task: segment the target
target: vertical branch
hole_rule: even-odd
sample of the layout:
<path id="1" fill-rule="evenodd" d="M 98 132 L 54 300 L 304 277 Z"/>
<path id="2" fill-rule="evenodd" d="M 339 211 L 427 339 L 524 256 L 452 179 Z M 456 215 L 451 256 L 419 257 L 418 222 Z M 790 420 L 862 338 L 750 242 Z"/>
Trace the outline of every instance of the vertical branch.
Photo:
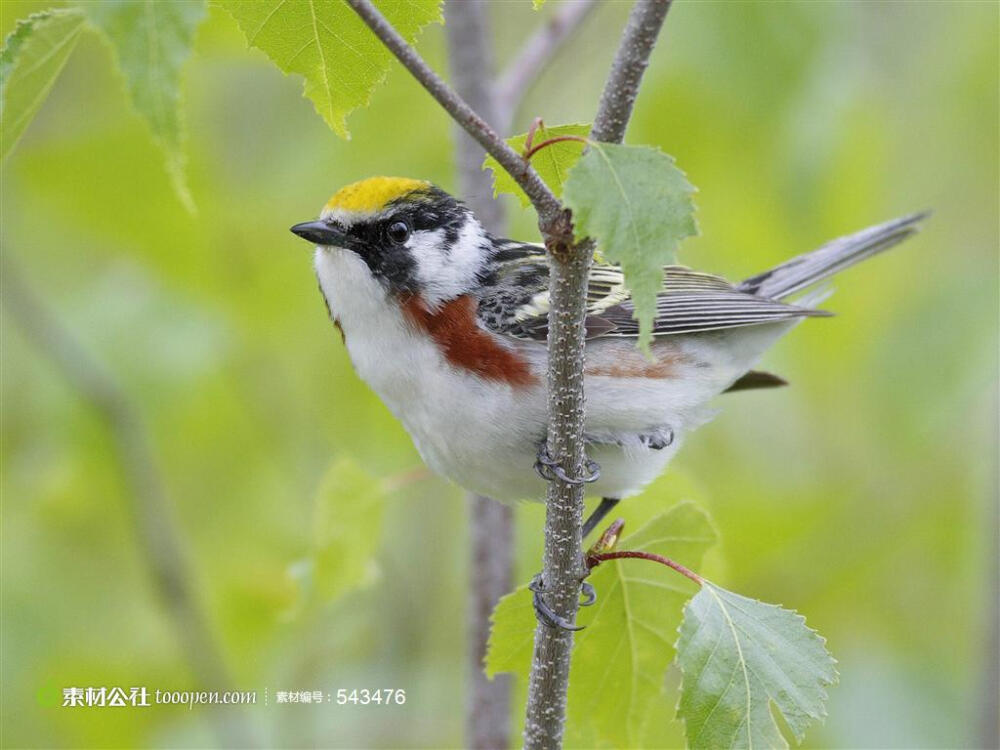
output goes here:
<path id="1" fill-rule="evenodd" d="M 369 28 L 468 134 L 498 161 L 529 197 L 539 216 L 539 226 L 551 261 L 548 354 L 549 424 L 547 442 L 549 454 L 572 476 L 581 476 L 584 468 L 584 329 L 586 284 L 593 251 L 592 242 L 574 243 L 571 215 L 557 200 L 530 164 L 505 143 L 482 116 L 436 75 L 415 50 L 406 42 L 369 0 L 345 0 Z M 551 482 L 547 498 L 543 578 L 548 605 L 559 615 L 573 621 L 578 607 L 579 584 L 586 573 L 581 546 L 580 530 L 583 508 L 583 487 L 558 480 Z M 671 0 L 639 0 L 634 7 L 603 94 L 595 122 L 595 138 L 621 141 L 643 73 Z M 525 747 L 532 748 L 560 747 L 565 717 L 572 634 L 539 624 L 536 634 L 525 729 Z"/>
<path id="2" fill-rule="evenodd" d="M 584 326 L 587 279 L 594 246 L 585 241 L 574 248 L 547 243 L 552 260 L 550 267 L 550 300 L 548 347 L 549 364 L 548 377 L 549 408 L 548 453 L 572 476 L 582 476 L 584 468 Z M 547 604 L 567 621 L 574 621 L 578 607 L 580 583 L 586 575 L 581 546 L 581 536 L 584 490 L 581 484 L 568 484 L 558 480 L 550 483 L 546 503 L 545 537 L 542 577 Z M 564 728 L 573 633 L 538 622 L 536 629 L 524 734 L 524 748 L 560 748 Z"/>
<path id="3" fill-rule="evenodd" d="M 468 597 L 467 650 L 466 746 L 478 750 L 509 747 L 510 707 L 512 682 L 510 675 L 497 675 L 492 681 L 487 679 L 483 669 L 492 611 L 499 598 L 511 589 L 513 574 L 513 508 L 470 492 L 468 499 L 471 548 Z M 489 30 L 488 6 L 485 0 L 449 0 L 445 8 L 451 80 L 458 94 L 489 123 L 496 123 L 498 115 L 492 86 L 493 66 L 492 36 Z M 456 125 L 456 161 L 461 195 L 488 231 L 496 235 L 506 235 L 506 219 L 502 204 L 492 198 L 491 177 L 481 166 L 485 153 L 482 147 Z"/>
<path id="4" fill-rule="evenodd" d="M 468 690 L 466 701 L 466 746 L 474 750 L 488 750 L 510 747 L 512 674 L 497 674 L 491 681 L 487 678 L 484 669 L 491 615 L 498 600 L 512 589 L 513 573 L 514 521 L 512 508 L 490 498 L 471 493 L 467 496 L 470 513 L 471 569 L 467 609 L 469 616 L 467 627 Z"/>
<path id="5" fill-rule="evenodd" d="M 72 336 L 52 314 L 7 259 L 3 258 L 0 267 L 4 307 L 29 341 L 50 361 L 73 389 L 92 407 L 105 423 L 112 438 L 127 492 L 128 506 L 140 554 L 173 626 L 196 683 L 206 690 L 228 690 L 232 682 L 204 611 L 191 584 L 193 576 L 173 523 L 168 495 L 157 467 L 146 429 L 137 410 L 113 378 Z M 218 734 L 225 746 L 249 747 L 252 743 L 240 719 L 227 720 L 222 713 L 212 712 Z"/>
<path id="6" fill-rule="evenodd" d="M 550 456 L 561 464 L 571 476 L 582 476 L 584 469 L 584 329 L 587 281 L 594 245 L 586 241 L 570 248 L 546 239 L 551 258 L 549 332 L 549 419 L 548 448 Z M 622 142 L 639 87 L 671 0 L 637 0 L 632 10 L 601 97 L 591 135 L 596 140 Z M 586 576 L 580 531 L 583 509 L 584 486 L 555 481 L 550 484 L 547 500 L 542 578 L 549 606 L 566 620 L 576 621 L 580 582 Z M 525 748 L 554 748 L 562 745 L 573 638 L 572 632 L 552 628 L 540 622 L 536 628 L 524 737 Z"/>
<path id="7" fill-rule="evenodd" d="M 651 54 L 671 4 L 671 0 L 637 0 L 631 12 L 600 100 L 591 135 L 594 140 L 606 142 L 622 143 L 631 116 L 635 100 Z"/>
<path id="8" fill-rule="evenodd" d="M 486 0 L 448 0 L 445 7 L 447 36 L 451 77 L 455 90 L 486 123 L 495 125 L 500 117 L 492 85 L 494 61 Z M 492 180 L 489 173 L 481 168 L 486 153 L 483 147 L 457 126 L 456 143 L 458 175 L 463 197 L 488 231 L 495 234 L 503 232 L 506 219 L 502 204 L 492 198 Z"/>
<path id="9" fill-rule="evenodd" d="M 501 132 L 508 132 L 521 102 L 530 88 L 562 47 L 573 35 L 597 6 L 597 0 L 569 0 L 561 5 L 550 19 L 529 37 L 498 79 L 495 90 L 496 109 L 499 119 L 495 121 Z"/>

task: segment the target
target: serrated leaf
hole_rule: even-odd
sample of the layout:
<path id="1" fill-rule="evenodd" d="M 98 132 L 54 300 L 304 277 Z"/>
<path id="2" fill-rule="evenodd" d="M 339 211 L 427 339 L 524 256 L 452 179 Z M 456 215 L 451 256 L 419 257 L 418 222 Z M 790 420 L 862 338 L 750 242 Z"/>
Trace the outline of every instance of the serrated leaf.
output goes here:
<path id="1" fill-rule="evenodd" d="M 579 159 L 583 151 L 584 143 L 577 141 L 562 141 L 545 147 L 532 156 L 531 163 L 556 197 L 561 196 L 568 172 Z M 523 207 L 531 206 L 531 201 L 512 177 L 499 164 L 492 156 L 487 156 L 482 167 L 492 169 L 494 176 L 494 194 L 507 193 L 517 196 Z M 591 129 L 589 124 L 568 124 L 551 127 L 542 126 L 538 128 L 533 139 L 535 145 L 553 137 L 567 135 L 586 137 Z M 522 153 L 527 137 L 527 132 L 504 139 L 517 153 Z"/>
<path id="2" fill-rule="evenodd" d="M 565 741 L 568 746 L 639 746 L 644 735 L 644 725 L 653 712 L 673 713 L 662 688 L 665 671 L 674 657 L 673 642 L 684 603 L 696 591 L 696 585 L 663 567 L 641 560 L 619 560 L 602 563 L 589 579 L 599 596 L 594 607 L 581 609 L 578 622 L 588 627 L 577 635 L 574 646 Z M 689 567 L 698 567 L 705 552 L 717 539 L 707 515 L 697 505 L 685 502 L 658 516 L 619 544 L 619 548 L 645 550 L 670 557 Z M 510 671 L 526 679 L 530 665 L 535 621 L 530 592 L 522 588 L 502 598 L 494 610 L 485 667 L 488 675 Z"/>
<path id="3" fill-rule="evenodd" d="M 788 748 L 770 710 L 773 704 L 781 713 L 796 739 L 800 742 L 809 724 L 825 717 L 826 687 L 836 683 L 835 663 L 819 634 L 807 627 L 803 617 L 794 612 L 732 593 L 707 581 L 686 607 L 677 645 L 678 659 L 684 677 L 677 715 L 685 721 L 688 744 L 690 748 Z"/>
<path id="4" fill-rule="evenodd" d="M 261 50 L 285 73 L 298 73 L 305 77 L 304 93 L 313 103 L 317 112 L 339 136 L 349 138 L 345 117 L 356 108 L 368 105 L 373 90 L 386 76 L 392 55 L 343 0 L 216 0 L 236 21 L 250 45 Z M 424 25 L 443 20 L 439 0 L 376 0 L 375 4 L 391 24 L 411 44 Z"/>
<path id="5" fill-rule="evenodd" d="M 351 458 L 338 458 L 327 470 L 317 490 L 314 501 L 313 542 L 309 556 L 292 564 L 288 572 L 299 592 L 299 600 L 294 607 L 295 613 L 310 605 L 330 603 L 352 590 L 367 585 L 377 577 L 376 554 L 380 541 L 384 508 L 387 491 L 384 483 L 368 474 Z"/>
<path id="6" fill-rule="evenodd" d="M 582 157 L 570 171 L 564 189 L 564 200 L 572 212 L 577 236 L 593 238 L 607 260 L 621 265 L 640 325 L 639 345 L 648 350 L 656 308 L 656 298 L 662 284 L 663 266 L 673 262 L 679 241 L 697 233 L 692 196 L 695 189 L 676 166 L 672 157 L 652 147 L 597 143 L 592 143 Z"/>
<path id="7" fill-rule="evenodd" d="M 74 9 L 57 9 L 37 13 L 17 22 L 15 29 L 7 36 L 0 57 L 0 160 L 7 157 L 41 106 L 78 40 L 80 32 L 84 27 L 82 14 Z"/>
<path id="8" fill-rule="evenodd" d="M 164 2 L 160 0 L 90 0 L 82 5 L 91 21 L 101 30 L 113 49 L 133 107 L 148 125 L 154 139 L 164 152 L 166 171 L 179 198 L 189 210 L 194 211 L 194 203 L 186 180 L 180 84 L 182 68 L 191 54 L 195 31 L 205 15 L 206 8 L 203 0 L 186 0 L 179 2 Z"/>

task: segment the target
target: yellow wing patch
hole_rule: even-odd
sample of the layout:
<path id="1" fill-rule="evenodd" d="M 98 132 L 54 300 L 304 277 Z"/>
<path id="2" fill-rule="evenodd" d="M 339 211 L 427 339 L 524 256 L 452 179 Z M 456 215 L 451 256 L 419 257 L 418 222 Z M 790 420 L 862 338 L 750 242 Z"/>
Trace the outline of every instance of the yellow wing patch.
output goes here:
<path id="1" fill-rule="evenodd" d="M 412 192 L 429 188 L 432 184 L 426 181 L 406 178 L 378 176 L 366 179 L 343 187 L 332 196 L 324 207 L 327 211 L 338 210 L 356 212 L 376 212 L 392 201 Z"/>

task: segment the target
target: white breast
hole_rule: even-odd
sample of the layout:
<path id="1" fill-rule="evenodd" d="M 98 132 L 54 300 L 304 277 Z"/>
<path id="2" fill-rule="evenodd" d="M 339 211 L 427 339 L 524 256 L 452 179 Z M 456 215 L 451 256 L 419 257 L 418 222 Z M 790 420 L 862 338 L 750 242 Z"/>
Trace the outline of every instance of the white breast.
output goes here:
<path id="1" fill-rule="evenodd" d="M 431 468 L 467 488 L 507 499 L 522 499 L 540 495 L 545 487 L 531 471 L 535 444 L 545 435 L 545 395 L 542 386 L 517 387 L 484 379 L 450 365 L 430 337 L 414 330 L 396 303 L 369 272 L 365 263 L 356 254 L 336 249 L 318 249 L 315 258 L 316 271 L 331 312 L 344 331 L 348 353 L 358 374 L 381 398 L 409 432 L 421 456 Z"/>
<path id="2" fill-rule="evenodd" d="M 431 468 L 469 490 L 505 501 L 543 499 L 546 485 L 532 470 L 538 446 L 546 434 L 547 408 L 545 381 L 546 351 L 541 342 L 516 342 L 520 353 L 530 361 L 540 383 L 521 387 L 486 379 L 450 364 L 430 337 L 412 327 L 395 300 L 371 274 L 364 261 L 351 251 L 319 248 L 315 256 L 315 269 L 331 312 L 344 331 L 348 352 L 357 373 L 381 398 L 409 432 L 422 458 Z M 687 432 L 707 420 L 706 402 L 739 376 L 785 327 L 764 333 L 769 326 L 756 326 L 763 340 L 737 356 L 728 335 L 697 335 L 676 337 L 677 372 L 668 378 L 597 376 L 586 377 L 587 431 L 605 441 L 621 437 L 626 444 L 596 446 L 588 451 L 602 466 L 602 478 L 587 489 L 591 494 L 621 498 L 635 494 L 662 472 Z M 617 363 L 636 354 L 633 343 L 625 340 L 601 339 L 588 344 L 588 364 Z M 646 448 L 633 438 L 642 430 L 668 425 L 676 436 L 673 444 L 658 451 Z"/>

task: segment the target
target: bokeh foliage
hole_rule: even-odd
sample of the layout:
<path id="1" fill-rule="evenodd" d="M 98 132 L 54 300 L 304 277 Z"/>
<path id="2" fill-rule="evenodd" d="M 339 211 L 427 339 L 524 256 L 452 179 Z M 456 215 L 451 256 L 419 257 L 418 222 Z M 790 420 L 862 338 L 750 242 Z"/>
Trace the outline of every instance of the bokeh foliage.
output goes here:
<path id="1" fill-rule="evenodd" d="M 997 239 L 997 7 L 978 3 L 727 4 L 678 2 L 641 94 L 628 141 L 654 144 L 673 154 L 697 186 L 701 236 L 684 243 L 682 261 L 738 279 L 835 235 L 921 207 L 937 212 L 922 236 L 837 280 L 836 319 L 806 322 L 769 355 L 766 365 L 793 381 L 789 389 L 720 397 L 720 415 L 691 439 L 668 476 L 622 512 L 632 528 L 680 499 L 693 498 L 711 510 L 722 539 L 707 573 L 728 588 L 804 611 L 840 658 L 841 685 L 832 691 L 828 722 L 805 738 L 815 746 L 952 746 L 978 743 L 995 528 Z M 82 35 L 57 85 L 2 170 L 3 245 L 78 338 L 102 358 L 144 410 L 198 577 L 197 583 L 240 686 L 260 690 L 403 686 L 408 704 L 390 709 L 274 705 L 253 715 L 267 745 L 460 746 L 466 570 L 465 508 L 460 493 L 436 478 L 398 481 L 385 506 L 377 575 L 331 608 L 296 613 L 301 584 L 289 571 L 315 548 L 316 496 L 333 459 L 351 459 L 372 477 L 408 476 L 419 461 L 401 428 L 353 374 L 315 288 L 306 250 L 286 227 L 315 215 L 327 195 L 346 182 L 379 173 L 425 177 L 453 189 L 449 122 L 416 84 L 395 69 L 368 109 L 352 115 L 350 144 L 333 137 L 299 89 L 245 42 L 229 15 L 212 8 L 183 74 L 188 182 L 198 213 L 179 203 L 144 124 L 131 109 L 105 44 Z M 191 677 L 136 552 L 117 467 L 102 425 L 5 317 L 3 324 L 3 735 L 10 746 L 201 746 L 212 741 L 205 708 L 76 712 L 42 706 L 38 693 L 71 684 L 190 687 Z M 516 133 L 539 114 L 549 123 L 589 121 L 627 5 L 606 4 L 530 95 Z M 498 3 L 494 17 L 503 58 L 537 19 L 527 4 Z M 539 567 L 541 508 L 518 510 L 520 580 Z M 0 3 L 0 34 L 48 3 Z M 442 30 L 427 28 L 420 48 L 444 70 Z M 516 218 L 516 237 L 534 237 L 530 213 Z M 677 723 L 661 728 L 667 744 L 680 742 Z"/>

